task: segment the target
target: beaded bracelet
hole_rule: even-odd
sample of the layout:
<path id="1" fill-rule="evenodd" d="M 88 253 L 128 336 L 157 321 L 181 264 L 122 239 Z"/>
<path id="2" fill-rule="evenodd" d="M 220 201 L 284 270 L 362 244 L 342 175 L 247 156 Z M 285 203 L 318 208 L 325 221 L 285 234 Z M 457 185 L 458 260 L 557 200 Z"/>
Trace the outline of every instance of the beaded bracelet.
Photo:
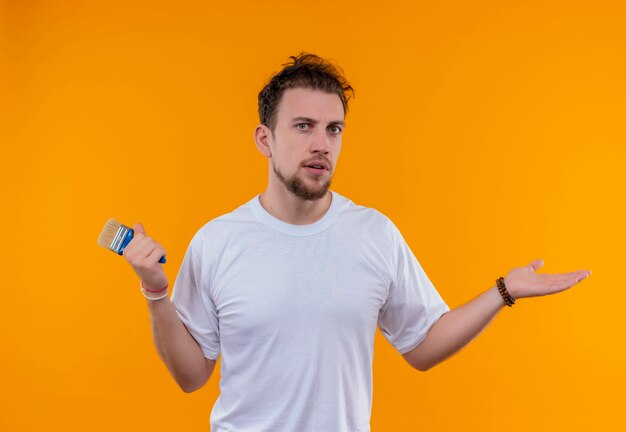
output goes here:
<path id="1" fill-rule="evenodd" d="M 506 288 L 503 277 L 501 277 L 496 280 L 498 290 L 504 301 L 506 305 L 510 307 L 514 304 L 515 304 L 515 300 L 510 294 Z"/>

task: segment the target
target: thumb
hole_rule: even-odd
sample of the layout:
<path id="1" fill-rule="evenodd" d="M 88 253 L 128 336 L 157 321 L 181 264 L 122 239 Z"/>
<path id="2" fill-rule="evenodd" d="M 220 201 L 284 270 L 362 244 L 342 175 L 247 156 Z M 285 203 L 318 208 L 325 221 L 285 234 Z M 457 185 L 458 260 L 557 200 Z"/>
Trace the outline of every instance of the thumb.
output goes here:
<path id="1" fill-rule="evenodd" d="M 141 223 L 138 223 L 134 225 L 134 231 L 138 234 L 146 235 L 145 229 Z"/>
<path id="2" fill-rule="evenodd" d="M 532 262 L 528 265 L 529 270 L 534 272 L 538 270 L 544 265 L 544 261 L 541 259 L 537 259 Z"/>

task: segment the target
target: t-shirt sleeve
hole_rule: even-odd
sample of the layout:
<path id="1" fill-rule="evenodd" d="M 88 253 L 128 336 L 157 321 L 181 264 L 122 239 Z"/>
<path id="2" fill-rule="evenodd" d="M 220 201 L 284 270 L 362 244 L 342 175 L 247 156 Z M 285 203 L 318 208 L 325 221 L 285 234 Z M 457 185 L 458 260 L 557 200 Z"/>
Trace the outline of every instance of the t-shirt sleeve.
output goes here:
<path id="1" fill-rule="evenodd" d="M 189 245 L 176 279 L 171 298 L 179 317 L 190 333 L 200 346 L 206 358 L 216 360 L 220 355 L 219 323 L 218 314 L 214 303 L 208 293 L 208 286 L 210 282 L 208 276 L 208 269 L 202 267 L 209 264 L 203 258 L 201 244 L 197 234 Z"/>
<path id="2" fill-rule="evenodd" d="M 393 266 L 392 272 L 394 276 L 390 285 L 388 296 L 379 314 L 378 327 L 386 339 L 402 354 L 409 352 L 420 344 L 426 336 L 430 328 L 449 308 L 436 290 L 402 236 L 394 225 L 392 235 L 395 240 Z"/>

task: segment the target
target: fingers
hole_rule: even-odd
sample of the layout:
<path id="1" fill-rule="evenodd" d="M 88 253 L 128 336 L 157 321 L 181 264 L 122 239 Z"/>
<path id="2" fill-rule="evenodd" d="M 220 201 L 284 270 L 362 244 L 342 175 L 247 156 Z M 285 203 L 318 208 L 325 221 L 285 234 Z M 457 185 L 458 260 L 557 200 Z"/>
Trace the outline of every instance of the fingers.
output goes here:
<path id="1" fill-rule="evenodd" d="M 157 263 L 163 255 L 165 257 L 165 252 L 162 246 L 155 241 L 148 237 L 143 237 L 136 246 L 136 250 L 131 251 L 132 262 L 136 265 L 146 268 L 151 267 Z"/>
<path id="2" fill-rule="evenodd" d="M 590 271 L 583 270 L 574 272 L 557 275 L 541 275 L 546 277 L 543 283 L 544 289 L 546 290 L 545 294 L 554 294 L 565 290 L 579 283 L 590 275 Z"/>
<path id="3" fill-rule="evenodd" d="M 146 232 L 142 224 L 140 223 L 138 223 L 134 225 L 134 229 L 135 233 L 143 235 L 146 235 Z"/>
<path id="4" fill-rule="evenodd" d="M 588 277 L 588 271 L 577 271 L 569 273 L 561 274 L 545 274 L 541 275 L 544 284 L 552 286 L 569 283 L 574 284 L 579 282 Z"/>
<path id="5" fill-rule="evenodd" d="M 569 280 L 574 280 L 576 284 L 577 283 L 590 276 L 591 272 L 587 270 L 580 270 L 578 271 L 566 273 L 559 275 L 552 275 L 555 276 L 559 276 L 564 279 Z"/>
<path id="6" fill-rule="evenodd" d="M 579 270 L 581 271 L 574 272 L 577 280 L 577 283 L 585 279 L 591 275 L 591 271 L 587 270 Z"/>
<path id="7" fill-rule="evenodd" d="M 540 269 L 544 265 L 544 261 L 541 259 L 537 259 L 532 262 L 528 266 L 531 271 L 536 271 Z"/>
<path id="8" fill-rule="evenodd" d="M 142 234 L 139 234 L 131 240 L 129 244 L 125 249 L 123 253 L 125 257 L 133 267 L 145 268 L 149 268 L 155 265 L 159 261 L 161 257 L 167 255 L 164 249 L 161 245 L 151 238 Z"/>
<path id="9" fill-rule="evenodd" d="M 157 263 L 159 262 L 161 258 L 165 256 L 165 252 L 163 248 L 159 245 L 157 243 L 157 247 L 154 248 L 146 258 L 146 261 L 151 264 Z"/>

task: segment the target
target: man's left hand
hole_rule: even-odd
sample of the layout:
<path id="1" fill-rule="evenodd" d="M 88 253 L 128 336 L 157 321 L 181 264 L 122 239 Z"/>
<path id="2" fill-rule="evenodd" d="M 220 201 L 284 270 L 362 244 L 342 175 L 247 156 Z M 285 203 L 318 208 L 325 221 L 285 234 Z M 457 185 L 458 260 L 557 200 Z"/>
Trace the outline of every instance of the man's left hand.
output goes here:
<path id="1" fill-rule="evenodd" d="M 513 298 L 517 299 L 527 297 L 541 296 L 558 293 L 571 287 L 591 275 L 591 270 L 581 270 L 573 272 L 560 274 L 537 274 L 536 271 L 540 269 L 544 264 L 543 260 L 537 259 L 527 266 L 513 269 L 508 274 L 505 279 L 505 286 Z"/>

